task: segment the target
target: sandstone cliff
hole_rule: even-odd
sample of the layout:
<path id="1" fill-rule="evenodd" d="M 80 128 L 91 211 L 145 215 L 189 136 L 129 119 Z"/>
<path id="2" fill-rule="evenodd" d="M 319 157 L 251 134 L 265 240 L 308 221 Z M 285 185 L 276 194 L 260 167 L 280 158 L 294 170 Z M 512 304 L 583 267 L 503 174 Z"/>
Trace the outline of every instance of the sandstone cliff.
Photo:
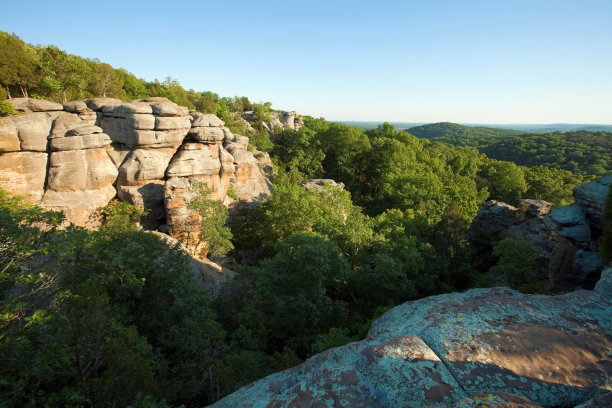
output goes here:
<path id="1" fill-rule="evenodd" d="M 212 407 L 341 407 L 468 407 L 472 406 L 571 407 L 591 399 L 585 406 L 610 406 L 612 397 L 612 267 L 604 272 L 594 291 L 579 291 L 559 296 L 527 295 L 505 288 L 480 289 L 431 297 L 403 304 L 390 310 L 373 323 L 366 339 L 320 353 L 298 366 L 267 377 L 243 388 L 216 403 Z"/>
<path id="2" fill-rule="evenodd" d="M 25 196 L 28 202 L 54 210 L 64 210 L 70 223 L 96 228 L 98 210 L 116 197 L 150 213 L 141 222 L 146 229 L 157 229 L 165 223 L 171 236 L 188 242 L 186 236 L 197 232 L 197 215 L 188 210 L 186 205 L 194 193 L 193 188 L 197 181 L 212 190 L 215 197 L 227 205 L 236 204 L 227 194 L 231 184 L 241 203 L 261 202 L 270 195 L 270 184 L 262 169 L 269 171 L 271 164 L 268 155 L 248 147 L 249 137 L 232 134 L 216 116 L 188 110 L 164 98 L 153 97 L 130 102 L 109 98 L 98 98 L 61 104 L 33 99 L 16 98 L 11 101 L 22 114 L 0 119 L 0 186 L 12 194 Z"/>

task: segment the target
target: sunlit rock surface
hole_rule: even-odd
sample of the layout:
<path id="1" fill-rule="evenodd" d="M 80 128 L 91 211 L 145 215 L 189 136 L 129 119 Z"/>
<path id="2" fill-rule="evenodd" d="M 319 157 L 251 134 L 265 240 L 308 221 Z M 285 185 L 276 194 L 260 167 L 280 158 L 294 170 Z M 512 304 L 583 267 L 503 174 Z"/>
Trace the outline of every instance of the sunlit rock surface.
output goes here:
<path id="1" fill-rule="evenodd" d="M 571 407 L 612 391 L 612 301 L 610 295 L 612 268 L 603 272 L 595 291 L 579 291 L 560 296 L 527 295 L 505 288 L 479 289 L 430 297 L 395 307 L 374 322 L 365 340 L 325 351 L 296 367 L 267 377 L 243 388 L 216 403 L 214 407 L 411 407 L 515 406 Z M 609 397 L 600 397 L 601 401 L 609 401 Z"/>
<path id="2" fill-rule="evenodd" d="M 227 195 L 231 184 L 241 203 L 258 203 L 268 198 L 271 188 L 266 174 L 271 174 L 271 163 L 268 156 L 251 148 L 248 137 L 233 134 L 217 116 L 188 110 L 160 96 L 127 102 L 111 98 L 97 98 L 60 104 L 28 98 L 15 98 L 9 101 L 23 114 L 0 118 L 0 186 L 12 194 L 24 196 L 28 203 L 41 205 L 48 209 L 64 211 L 68 222 L 94 228 L 98 226 L 100 208 L 116 197 L 149 213 L 140 222 L 145 229 L 154 229 L 166 225 L 170 234 L 190 246 L 185 234 L 197 237 L 199 221 L 187 207 L 197 181 L 212 192 L 212 197 L 228 205 L 234 200 Z"/>

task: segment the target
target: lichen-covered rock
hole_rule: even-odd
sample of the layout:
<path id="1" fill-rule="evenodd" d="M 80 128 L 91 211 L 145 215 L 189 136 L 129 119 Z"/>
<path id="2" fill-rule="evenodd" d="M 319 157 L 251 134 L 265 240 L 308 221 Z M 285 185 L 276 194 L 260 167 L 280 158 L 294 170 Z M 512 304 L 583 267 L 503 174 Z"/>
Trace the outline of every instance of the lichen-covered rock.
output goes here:
<path id="1" fill-rule="evenodd" d="M 524 295 L 507 289 L 477 289 L 460 294 L 451 294 L 431 297 L 396 307 L 373 323 L 368 336 L 383 339 L 409 333 L 420 336 L 444 362 L 465 390 L 470 394 L 484 390 L 507 392 L 525 397 L 541 406 L 568 406 L 582 402 L 593 394 L 598 394 L 611 387 L 612 359 L 612 300 L 596 292 L 580 291 L 561 296 Z"/>
<path id="2" fill-rule="evenodd" d="M 544 218 L 544 221 L 547 226 L 561 236 L 570 239 L 583 248 L 589 248 L 591 239 L 591 231 L 584 212 L 582 208 L 576 205 L 569 205 L 554 208 L 547 217 Z"/>
<path id="3" fill-rule="evenodd" d="M 606 291 L 581 291 L 559 296 L 525 295 L 506 288 L 493 288 L 441 295 L 406 303 L 392 309 L 374 321 L 365 340 L 328 350 L 311 358 L 301 365 L 267 377 L 243 388 L 217 402 L 213 407 L 285 407 L 302 406 L 325 407 L 350 406 L 385 407 L 482 407 L 570 407 L 612 390 L 612 300 Z"/>
<path id="4" fill-rule="evenodd" d="M 608 408 L 612 407 L 612 391 L 604 395 L 597 396 L 584 403 L 577 406 L 574 408 Z"/>
<path id="5" fill-rule="evenodd" d="M 316 355 L 299 366 L 267 377 L 243 388 L 216 403 L 212 407 L 303 407 L 409 407 L 446 406 L 466 396 L 443 363 L 422 340 L 414 336 L 407 335 L 393 338 L 380 342 L 375 339 L 369 339 L 326 351 Z"/>
<path id="6" fill-rule="evenodd" d="M 612 298 L 612 267 L 608 267 L 608 268 L 602 271 L 601 276 L 594 289 L 595 292 L 599 293 L 603 296 L 607 297 Z"/>
<path id="7" fill-rule="evenodd" d="M 541 406 L 535 404 L 523 397 L 503 392 L 495 391 L 497 392 L 484 392 L 476 393 L 448 407 L 449 408 L 542 408 Z"/>

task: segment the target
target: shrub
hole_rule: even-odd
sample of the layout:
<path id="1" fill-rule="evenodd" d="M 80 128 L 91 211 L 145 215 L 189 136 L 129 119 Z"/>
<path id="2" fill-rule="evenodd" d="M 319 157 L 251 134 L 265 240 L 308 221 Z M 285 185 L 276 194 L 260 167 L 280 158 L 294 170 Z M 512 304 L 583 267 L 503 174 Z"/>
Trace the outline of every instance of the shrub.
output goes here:
<path id="1" fill-rule="evenodd" d="M 10 102 L 6 101 L 0 101 L 0 117 L 15 115 L 19 114 L 19 112 L 15 110 L 13 106 Z"/>

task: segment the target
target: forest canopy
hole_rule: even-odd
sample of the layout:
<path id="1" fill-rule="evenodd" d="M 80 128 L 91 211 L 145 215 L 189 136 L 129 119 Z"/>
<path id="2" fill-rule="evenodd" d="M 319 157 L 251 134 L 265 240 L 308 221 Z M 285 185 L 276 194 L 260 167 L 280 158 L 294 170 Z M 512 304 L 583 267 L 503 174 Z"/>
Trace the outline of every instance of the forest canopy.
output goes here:
<path id="1" fill-rule="evenodd" d="M 503 239 L 484 263 L 469 239 L 470 224 L 486 200 L 499 200 L 518 207 L 522 198 L 542 199 L 561 206 L 573 202 L 572 191 L 582 181 L 610 171 L 612 162 L 611 133 L 587 131 L 543 134 L 441 123 L 400 131 L 387 122 L 367 130 L 304 115 L 301 129 L 265 129 L 273 112 L 270 103 L 253 103 L 246 97 L 222 97 L 210 91 L 185 90 L 175 79 L 147 81 L 95 59 L 80 58 L 52 46 L 31 46 L 12 34 L 0 33 L 0 98 L 19 95 L 58 101 L 96 97 L 111 97 L 128 100 L 160 95 L 188 108 L 218 115 L 233 132 L 248 136 L 257 148 L 268 151 L 274 164 L 272 195 L 257 207 L 234 209 L 228 222 L 228 211 L 202 188 L 189 207 L 201 214 L 215 214 L 202 220 L 200 239 L 209 243 L 211 253 L 226 260 L 235 269 L 235 277 L 222 285 L 214 300 L 202 286 L 185 252 L 134 226 L 142 213 L 126 203 L 112 202 L 102 210 L 103 225 L 97 232 L 63 224 L 64 215 L 33 206 L 0 190 L 0 399 L 8 406 L 125 406 L 142 407 L 203 406 L 263 376 L 291 367 L 316 353 L 365 337 L 372 320 L 388 309 L 403 302 L 441 293 L 495 284 L 491 273 L 518 290 L 545 291 L 541 278 L 532 274 L 535 252 L 530 243 Z M 315 178 L 334 179 L 319 189 L 307 189 L 299 183 Z M 605 249 L 612 246 L 609 224 L 602 240 Z M 240 114 L 251 110 L 252 131 Z M 606 221 L 611 220 L 609 195 Z"/>

